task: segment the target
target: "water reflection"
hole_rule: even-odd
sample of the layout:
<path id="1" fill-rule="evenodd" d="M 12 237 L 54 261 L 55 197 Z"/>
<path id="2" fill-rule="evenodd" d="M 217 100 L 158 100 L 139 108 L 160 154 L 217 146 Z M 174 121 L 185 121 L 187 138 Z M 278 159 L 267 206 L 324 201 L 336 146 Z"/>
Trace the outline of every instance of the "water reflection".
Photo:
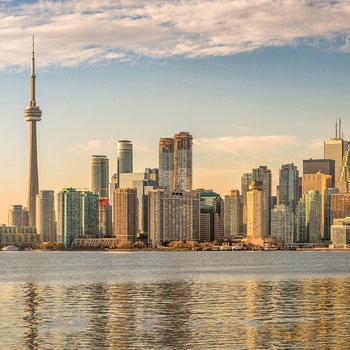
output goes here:
<path id="1" fill-rule="evenodd" d="M 22 284 L 20 290 L 16 284 L 3 286 L 0 293 L 0 349 L 126 349 L 130 348 L 177 349 L 223 348 L 246 349 L 304 349 L 309 348 L 332 349 L 347 349 L 350 339 L 348 330 L 350 325 L 350 278 L 309 279 L 264 281 L 255 280 L 234 282 L 210 282 L 196 283 L 192 281 L 180 280 L 155 283 L 91 283 L 71 285 L 54 284 L 48 285 L 29 283 Z"/>

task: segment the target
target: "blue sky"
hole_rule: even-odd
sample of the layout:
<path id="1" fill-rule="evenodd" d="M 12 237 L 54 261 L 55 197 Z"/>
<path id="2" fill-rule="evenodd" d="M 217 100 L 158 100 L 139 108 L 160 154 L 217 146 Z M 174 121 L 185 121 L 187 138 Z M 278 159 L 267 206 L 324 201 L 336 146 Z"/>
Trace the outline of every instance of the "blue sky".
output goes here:
<path id="1" fill-rule="evenodd" d="M 194 136 L 194 187 L 211 188 L 223 195 L 233 188 L 240 188 L 240 175 L 262 164 L 272 169 L 274 185 L 278 183 L 278 170 L 282 164 L 293 163 L 301 169 L 302 159 L 323 157 L 323 141 L 334 136 L 335 118 L 342 118 L 344 137 L 348 139 L 350 102 L 348 95 L 350 84 L 349 23 L 350 5 L 349 1 L 225 1 L 221 0 L 211 1 L 68 1 L 2 1 L 0 5 L 0 60 L 1 102 L 0 139 L 2 172 L 0 186 L 0 223 L 7 223 L 7 211 L 11 204 L 26 204 L 27 196 L 29 125 L 24 120 L 24 111 L 29 101 L 29 75 L 31 52 L 31 36 L 35 34 L 37 74 L 37 103 L 43 111 L 42 120 L 38 125 L 38 135 L 40 188 L 58 191 L 64 187 L 90 188 L 90 158 L 92 154 L 104 154 L 110 157 L 110 173 L 114 173 L 117 139 L 131 139 L 134 145 L 134 170 L 141 171 L 146 167 L 157 167 L 157 150 L 159 138 L 169 137 L 180 131 L 188 131 Z"/>

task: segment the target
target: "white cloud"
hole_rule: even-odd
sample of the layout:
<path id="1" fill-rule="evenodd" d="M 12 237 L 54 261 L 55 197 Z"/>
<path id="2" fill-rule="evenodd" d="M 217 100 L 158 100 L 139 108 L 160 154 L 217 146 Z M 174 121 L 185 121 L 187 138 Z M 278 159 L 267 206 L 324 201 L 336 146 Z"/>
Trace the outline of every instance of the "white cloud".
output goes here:
<path id="1" fill-rule="evenodd" d="M 350 3 L 346 1 L 325 0 L 321 2 L 300 0 L 245 0 L 235 1 L 231 0 L 145 1 L 122 0 L 118 1 L 106 0 L 79 1 L 75 0 L 57 1 L 42 0 L 32 3 L 4 1 L 0 5 L 0 42 L 2 49 L 0 60 L 0 69 L 27 66 L 30 46 L 30 34 L 36 34 L 37 48 L 41 66 L 74 66 L 93 63 L 105 60 L 128 60 L 143 56 L 153 58 L 182 57 L 190 58 L 228 55 L 270 46 L 308 45 L 323 48 L 329 48 L 349 51 L 350 25 Z"/>

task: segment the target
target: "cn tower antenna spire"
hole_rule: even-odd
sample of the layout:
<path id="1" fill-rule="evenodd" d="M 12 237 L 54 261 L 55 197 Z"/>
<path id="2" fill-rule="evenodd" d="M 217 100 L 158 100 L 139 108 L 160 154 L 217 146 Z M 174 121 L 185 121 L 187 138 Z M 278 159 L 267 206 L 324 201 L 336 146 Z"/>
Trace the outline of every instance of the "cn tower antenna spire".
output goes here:
<path id="1" fill-rule="evenodd" d="M 30 99 L 30 106 L 36 106 L 35 93 L 35 77 L 36 79 L 35 70 L 35 57 L 34 38 L 34 34 L 32 37 L 32 55 L 31 66 L 30 85 L 30 94 L 31 92 Z"/>

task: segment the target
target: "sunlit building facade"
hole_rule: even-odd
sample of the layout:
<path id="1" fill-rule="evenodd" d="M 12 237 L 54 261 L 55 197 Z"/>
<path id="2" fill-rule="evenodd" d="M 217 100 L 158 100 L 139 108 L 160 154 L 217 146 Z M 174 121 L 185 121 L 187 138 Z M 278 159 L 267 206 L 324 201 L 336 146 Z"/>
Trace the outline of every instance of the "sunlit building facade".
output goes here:
<path id="1" fill-rule="evenodd" d="M 37 232 L 40 236 L 42 242 L 49 242 L 47 241 L 56 242 L 57 240 L 56 235 L 55 212 L 55 200 L 54 191 L 50 190 L 40 190 L 36 198 L 36 210 Z"/>

